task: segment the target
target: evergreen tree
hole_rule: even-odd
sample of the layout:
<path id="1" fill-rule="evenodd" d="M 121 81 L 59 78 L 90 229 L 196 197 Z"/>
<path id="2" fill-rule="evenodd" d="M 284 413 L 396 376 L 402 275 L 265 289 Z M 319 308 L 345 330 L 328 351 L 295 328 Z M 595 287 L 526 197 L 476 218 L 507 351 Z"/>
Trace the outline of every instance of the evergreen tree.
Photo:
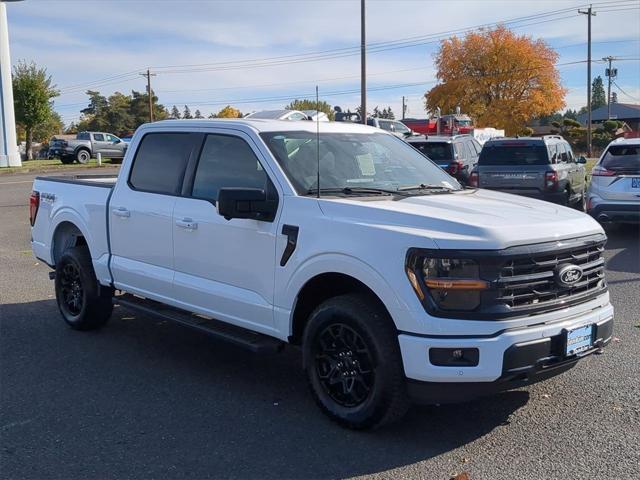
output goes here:
<path id="1" fill-rule="evenodd" d="M 195 112 L 194 118 L 196 119 L 200 119 L 204 118 L 201 113 L 199 109 L 198 108 Z"/>
<path id="2" fill-rule="evenodd" d="M 603 106 L 607 105 L 606 95 L 601 76 L 597 76 L 593 81 L 592 86 L 591 109 L 594 110 Z"/>
<path id="3" fill-rule="evenodd" d="M 395 116 L 390 106 L 386 109 L 387 114 L 386 112 L 386 115 L 388 116 L 384 117 L 393 120 L 395 119 Z"/>
<path id="4" fill-rule="evenodd" d="M 190 110 L 188 106 L 186 104 L 184 107 L 182 118 L 187 119 L 193 119 L 193 115 L 192 115 Z"/>
<path id="5" fill-rule="evenodd" d="M 611 92 L 611 103 L 618 103 L 617 92 Z"/>
<path id="6" fill-rule="evenodd" d="M 180 112 L 176 106 L 177 105 L 173 105 L 172 110 L 171 108 L 170 118 L 175 119 L 180 119 L 181 117 L 181 116 Z"/>

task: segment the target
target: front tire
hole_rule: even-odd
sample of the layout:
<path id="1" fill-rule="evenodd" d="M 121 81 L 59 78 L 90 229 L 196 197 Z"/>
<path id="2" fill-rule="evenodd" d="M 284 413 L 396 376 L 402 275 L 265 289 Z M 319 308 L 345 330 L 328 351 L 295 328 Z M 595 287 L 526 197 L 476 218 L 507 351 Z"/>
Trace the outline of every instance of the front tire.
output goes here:
<path id="1" fill-rule="evenodd" d="M 55 285 L 56 298 L 59 310 L 63 318 L 68 325 L 77 330 L 90 330 L 102 327 L 110 318 L 113 308 L 112 301 L 113 289 L 108 287 L 100 286 L 97 280 L 88 248 L 84 246 L 76 246 L 66 250 L 62 255 L 56 266 Z"/>
<path id="2" fill-rule="evenodd" d="M 67 165 L 65 164 L 70 164 L 74 162 L 74 157 L 70 156 L 61 156 L 60 159 L 61 163 Z"/>
<path id="3" fill-rule="evenodd" d="M 323 412 L 342 426 L 353 429 L 377 428 L 400 419 L 409 407 L 403 367 L 396 330 L 386 311 L 366 296 L 350 294 L 332 298 L 324 302 L 311 314 L 303 337 L 303 354 L 305 370 L 312 395 Z"/>

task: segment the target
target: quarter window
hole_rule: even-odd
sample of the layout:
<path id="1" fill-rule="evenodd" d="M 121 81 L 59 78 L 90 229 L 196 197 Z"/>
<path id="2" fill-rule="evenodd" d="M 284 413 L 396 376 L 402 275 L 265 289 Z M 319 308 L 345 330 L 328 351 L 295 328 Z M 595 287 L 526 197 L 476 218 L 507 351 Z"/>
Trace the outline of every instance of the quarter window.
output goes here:
<path id="1" fill-rule="evenodd" d="M 213 201 L 217 200 L 219 189 L 231 187 L 266 189 L 269 182 L 268 178 L 252 149 L 243 139 L 233 136 L 212 134 L 207 136 L 203 147 L 195 174 L 192 196 Z"/>
<path id="2" fill-rule="evenodd" d="M 176 195 L 180 192 L 186 166 L 192 151 L 197 145 L 196 139 L 201 138 L 200 134 L 180 133 L 151 133 L 144 136 L 135 156 L 129 182 L 132 189 L 164 194 Z"/>

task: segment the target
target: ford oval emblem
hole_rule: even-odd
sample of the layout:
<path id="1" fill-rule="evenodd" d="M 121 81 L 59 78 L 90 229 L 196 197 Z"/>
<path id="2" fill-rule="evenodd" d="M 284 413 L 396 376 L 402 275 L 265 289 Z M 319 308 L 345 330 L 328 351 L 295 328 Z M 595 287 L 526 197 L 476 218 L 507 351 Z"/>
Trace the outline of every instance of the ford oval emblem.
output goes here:
<path id="1" fill-rule="evenodd" d="M 579 282 L 583 275 L 583 271 L 581 267 L 573 264 L 559 266 L 556 271 L 556 280 L 559 285 L 565 287 L 572 287 L 578 282 Z"/>

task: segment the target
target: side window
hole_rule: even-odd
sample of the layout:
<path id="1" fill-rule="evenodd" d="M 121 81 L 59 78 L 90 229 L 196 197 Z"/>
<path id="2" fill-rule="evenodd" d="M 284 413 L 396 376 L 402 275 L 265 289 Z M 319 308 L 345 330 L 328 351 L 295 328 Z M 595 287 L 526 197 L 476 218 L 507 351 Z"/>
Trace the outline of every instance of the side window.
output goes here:
<path id="1" fill-rule="evenodd" d="M 574 162 L 574 157 L 573 153 L 569 144 L 565 144 L 565 148 L 567 152 L 568 160 L 570 162 Z"/>
<path id="2" fill-rule="evenodd" d="M 550 144 L 549 146 L 548 144 L 548 149 L 550 161 L 551 164 L 556 164 L 558 161 L 558 152 L 555 144 Z"/>
<path id="3" fill-rule="evenodd" d="M 463 147 L 462 143 L 455 142 L 457 143 L 454 143 L 454 149 L 456 156 L 457 159 L 463 159 L 467 156 Z"/>
<path id="4" fill-rule="evenodd" d="M 196 170 L 192 192 L 193 197 L 205 199 L 216 202 L 220 188 L 233 187 L 267 189 L 269 179 L 249 145 L 242 138 L 227 135 L 209 134 L 206 138 Z"/>
<path id="5" fill-rule="evenodd" d="M 80 132 L 82 133 L 78 133 L 77 138 L 79 140 L 90 140 L 90 137 L 88 132 Z"/>
<path id="6" fill-rule="evenodd" d="M 479 155 L 482 149 L 482 147 L 478 141 L 472 138 L 471 143 L 477 154 L 478 155 Z"/>
<path id="7" fill-rule="evenodd" d="M 97 134 L 93 134 L 93 137 L 94 141 L 104 141 L 105 139 L 103 134 L 101 134 L 95 133 Z"/>
<path id="8" fill-rule="evenodd" d="M 181 133 L 149 133 L 144 136 L 135 156 L 129 180 L 130 188 L 147 192 L 176 195 L 180 192 L 186 166 L 192 151 L 196 146 L 196 139 L 201 138 L 199 134 Z"/>
<path id="9" fill-rule="evenodd" d="M 558 144 L 557 146 L 558 150 L 559 160 L 564 163 L 568 162 L 568 155 L 567 150 L 564 144 Z"/>
<path id="10" fill-rule="evenodd" d="M 110 142 L 116 142 L 118 140 L 117 137 L 113 136 L 114 135 L 107 134 L 106 137 L 107 141 Z"/>
<path id="11" fill-rule="evenodd" d="M 297 112 L 292 114 L 286 119 L 289 120 L 295 121 L 300 120 L 306 120 L 307 118 L 304 114 L 298 113 Z"/>

